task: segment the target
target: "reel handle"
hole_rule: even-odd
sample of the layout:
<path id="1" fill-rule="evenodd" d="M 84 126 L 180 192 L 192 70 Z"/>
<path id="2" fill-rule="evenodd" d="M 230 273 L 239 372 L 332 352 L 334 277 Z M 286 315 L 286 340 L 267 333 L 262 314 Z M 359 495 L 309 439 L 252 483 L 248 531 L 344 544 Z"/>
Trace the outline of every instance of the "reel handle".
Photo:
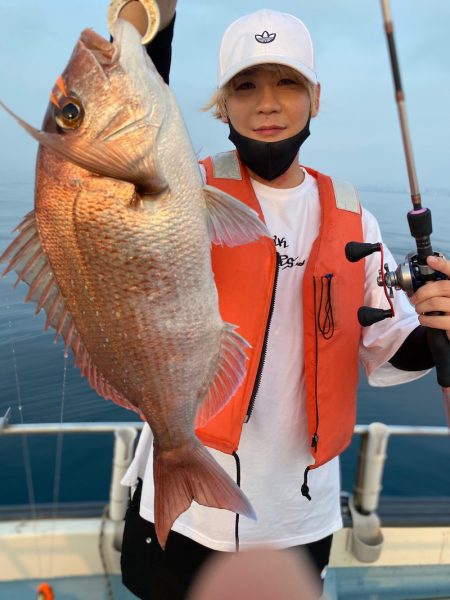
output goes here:
<path id="1" fill-rule="evenodd" d="M 381 251 L 381 243 L 366 243 L 356 242 L 352 241 L 347 243 L 345 247 L 345 255 L 347 259 L 351 262 L 357 262 L 363 258 L 370 255 L 375 252 Z"/>
<path id="2" fill-rule="evenodd" d="M 365 306 L 363 306 L 358 309 L 358 320 L 361 326 L 365 327 L 372 325 L 377 322 L 381 321 L 387 318 L 392 318 L 393 314 L 391 309 L 384 310 Z"/>

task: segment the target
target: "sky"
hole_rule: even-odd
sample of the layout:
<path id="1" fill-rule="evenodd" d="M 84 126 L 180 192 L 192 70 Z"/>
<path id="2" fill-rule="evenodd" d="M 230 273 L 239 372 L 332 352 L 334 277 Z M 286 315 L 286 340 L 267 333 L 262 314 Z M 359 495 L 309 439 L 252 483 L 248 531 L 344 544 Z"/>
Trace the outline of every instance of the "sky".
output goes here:
<path id="1" fill-rule="evenodd" d="M 336 177 L 349 180 L 361 187 L 388 189 L 409 189 L 380 4 L 380 0 L 262 0 L 179 0 L 171 76 L 171 84 L 183 112 L 195 149 L 201 156 L 230 148 L 227 127 L 199 109 L 215 89 L 217 55 L 222 32 L 234 19 L 260 8 L 273 8 L 294 14 L 306 23 L 312 35 L 315 47 L 316 68 L 322 89 L 320 114 L 311 122 L 311 136 L 302 148 L 301 162 Z M 450 0 L 390 0 L 407 111 L 420 190 L 449 190 L 450 86 Z M 70 2 L 58 0 L 0 0 L 0 99 L 32 125 L 40 126 L 54 82 L 66 64 L 80 32 L 90 26 L 105 37 L 108 0 L 77 0 Z M 36 144 L 2 111 L 0 115 L 0 177 L 13 173 L 25 181 L 33 181 Z"/>

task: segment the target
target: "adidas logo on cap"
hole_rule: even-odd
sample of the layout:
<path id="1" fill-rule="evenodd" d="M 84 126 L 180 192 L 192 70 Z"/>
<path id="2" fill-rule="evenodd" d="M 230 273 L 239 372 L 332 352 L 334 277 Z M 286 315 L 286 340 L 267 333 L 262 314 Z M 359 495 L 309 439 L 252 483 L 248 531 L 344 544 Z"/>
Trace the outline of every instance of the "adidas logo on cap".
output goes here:
<path id="1" fill-rule="evenodd" d="M 275 40 L 276 36 L 276 33 L 269 34 L 267 30 L 265 30 L 261 35 L 257 34 L 255 36 L 256 41 L 260 43 L 265 43 L 263 44 L 269 43 Z"/>

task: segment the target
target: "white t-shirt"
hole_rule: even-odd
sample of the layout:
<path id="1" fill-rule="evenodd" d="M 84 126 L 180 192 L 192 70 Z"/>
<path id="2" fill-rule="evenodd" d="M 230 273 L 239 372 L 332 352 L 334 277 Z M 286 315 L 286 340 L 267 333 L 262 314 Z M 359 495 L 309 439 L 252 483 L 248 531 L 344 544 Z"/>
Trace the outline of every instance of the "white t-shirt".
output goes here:
<path id="1" fill-rule="evenodd" d="M 276 189 L 251 181 L 261 206 L 268 229 L 274 237 L 280 263 L 275 302 L 268 340 L 267 353 L 260 385 L 250 420 L 244 425 L 238 452 L 241 474 L 241 487 L 256 512 L 257 522 L 241 517 L 239 523 L 239 541 L 242 549 L 262 544 L 280 548 L 309 543 L 319 540 L 341 528 L 339 466 L 338 457 L 308 473 L 311 502 L 300 493 L 305 468 L 314 462 L 311 456 L 305 405 L 304 369 L 298 367 L 304 363 L 302 304 L 301 288 L 306 263 L 313 243 L 318 234 L 320 222 L 320 206 L 316 180 L 306 172 L 305 179 L 299 186 L 289 189 Z M 387 362 L 418 323 L 417 317 L 404 294 L 398 293 L 394 301 L 396 317 L 362 329 L 360 356 L 370 384 L 382 386 L 411 381 L 424 373 L 399 371 Z M 235 551 L 235 515 L 229 511 L 200 506 L 194 501 L 190 508 L 175 521 L 174 530 L 210 548 L 223 551 Z M 141 435 L 134 459 L 123 480 L 124 485 L 135 486 L 138 477 L 144 479 L 140 513 L 145 520 L 154 521 L 152 432 L 146 423 Z M 365 305 L 388 308 L 383 291 L 376 283 L 381 258 L 378 253 L 366 259 Z M 382 241 L 376 218 L 363 209 L 363 228 L 365 242 Z M 232 478 L 236 480 L 236 462 L 233 456 L 209 449 L 211 453 Z M 385 247 L 385 262 L 395 269 L 395 260 Z"/>

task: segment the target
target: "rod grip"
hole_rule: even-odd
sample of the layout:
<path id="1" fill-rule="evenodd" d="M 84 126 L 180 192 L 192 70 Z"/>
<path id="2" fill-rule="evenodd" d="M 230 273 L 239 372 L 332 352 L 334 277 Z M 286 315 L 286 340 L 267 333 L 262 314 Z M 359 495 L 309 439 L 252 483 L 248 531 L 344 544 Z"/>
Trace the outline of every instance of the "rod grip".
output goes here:
<path id="1" fill-rule="evenodd" d="M 429 346 L 435 363 L 437 378 L 439 385 L 443 387 L 450 387 L 450 341 L 447 336 L 446 331 L 433 328 L 427 328 L 427 337 Z"/>
<path id="2" fill-rule="evenodd" d="M 407 213 L 407 217 L 410 230 L 411 234 L 414 238 L 422 238 L 431 235 L 432 231 L 432 222 L 431 211 L 427 208 L 423 208 L 419 210 L 413 210 Z"/>
<path id="3" fill-rule="evenodd" d="M 407 217 L 410 229 L 411 235 L 415 238 L 419 263 L 422 265 L 426 265 L 426 258 L 433 255 L 433 251 L 430 236 L 432 232 L 432 224 L 431 211 L 427 208 L 423 208 L 418 210 L 413 210 L 407 213 Z"/>

